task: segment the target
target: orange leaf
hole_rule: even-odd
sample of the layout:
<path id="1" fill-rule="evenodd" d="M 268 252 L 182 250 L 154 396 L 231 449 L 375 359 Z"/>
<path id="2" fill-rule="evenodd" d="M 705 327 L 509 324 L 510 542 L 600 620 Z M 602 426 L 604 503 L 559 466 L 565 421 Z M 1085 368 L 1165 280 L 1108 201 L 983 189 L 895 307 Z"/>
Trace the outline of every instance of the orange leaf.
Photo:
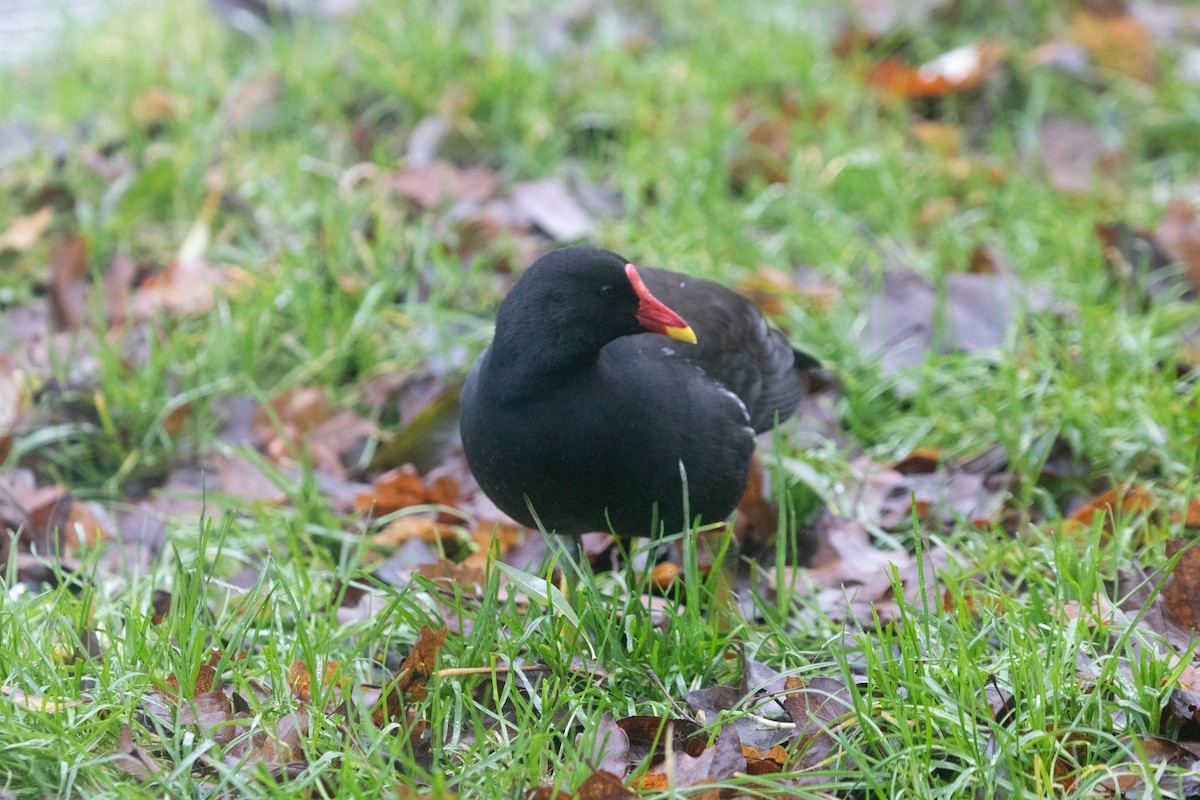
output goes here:
<path id="1" fill-rule="evenodd" d="M 376 725 L 382 727 L 390 722 L 404 719 L 403 710 L 406 702 L 422 701 L 426 694 L 426 684 L 435 667 L 436 660 L 444 644 L 447 634 L 446 627 L 435 631 L 424 625 L 411 652 L 394 675 L 384 687 L 383 697 L 372 711 L 372 718 Z"/>
<path id="2" fill-rule="evenodd" d="M 1093 62 L 1101 67 L 1148 83 L 1154 81 L 1157 74 L 1157 65 L 1155 53 L 1148 31 L 1138 19 L 1129 15 L 1104 15 L 1081 10 L 1073 19 L 1073 37 L 1088 53 Z"/>
<path id="3" fill-rule="evenodd" d="M 981 85 L 1004 54 L 1004 45 L 997 42 L 982 42 L 955 48 L 916 68 L 894 59 L 886 59 L 875 67 L 868 79 L 870 83 L 887 93 L 907 99 L 939 97 L 947 94 L 965 91 Z"/>
<path id="4" fill-rule="evenodd" d="M 1112 533 L 1110 515 L 1117 510 L 1127 513 L 1135 513 L 1147 511 L 1153 506 L 1155 499 L 1151 491 L 1136 486 L 1118 486 L 1094 498 L 1067 518 L 1063 531 L 1070 532 L 1091 528 L 1098 516 L 1104 518 L 1104 530 Z"/>

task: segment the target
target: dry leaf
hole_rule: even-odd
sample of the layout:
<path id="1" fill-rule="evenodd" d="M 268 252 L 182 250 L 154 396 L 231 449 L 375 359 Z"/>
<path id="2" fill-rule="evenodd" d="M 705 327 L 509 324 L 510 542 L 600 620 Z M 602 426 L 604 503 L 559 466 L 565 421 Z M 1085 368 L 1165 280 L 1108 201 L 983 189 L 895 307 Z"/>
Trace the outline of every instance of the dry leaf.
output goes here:
<path id="1" fill-rule="evenodd" d="M 1200 290 L 1200 220 L 1192 203 L 1185 200 L 1176 200 L 1169 205 L 1163 218 L 1155 233 L 1155 241 L 1172 260 L 1186 267 L 1186 274 L 1194 289 Z"/>
<path id="2" fill-rule="evenodd" d="M 519 183 L 512 187 L 511 196 L 514 207 L 523 218 L 555 240 L 566 242 L 587 238 L 594 234 L 592 222 L 587 214 L 578 204 L 561 181 L 553 178 Z"/>
<path id="3" fill-rule="evenodd" d="M 146 128 L 169 121 L 174 113 L 173 104 L 171 96 L 166 90 L 158 87 L 153 87 L 136 96 L 130 106 L 130 115 L 134 122 L 141 127 Z"/>
<path id="4" fill-rule="evenodd" d="M 444 644 L 447 634 L 446 627 L 435 631 L 424 625 L 411 652 L 394 675 L 384 687 L 383 696 L 372 712 L 372 718 L 376 725 L 381 727 L 391 722 L 399 722 L 405 719 L 404 708 L 406 704 L 424 699 L 426 692 L 426 683 L 435 670 L 437 658 Z"/>
<path id="5" fill-rule="evenodd" d="M 1045 121 L 1039 132 L 1039 142 L 1042 162 L 1046 169 L 1051 186 L 1059 191 L 1084 195 L 1093 189 L 1098 168 L 1114 162 L 1120 154 L 1106 146 L 1097 130 L 1092 126 L 1078 120 L 1066 118 L 1056 118 Z"/>
<path id="6" fill-rule="evenodd" d="M 46 713 L 54 713 L 66 709 L 80 706 L 92 702 L 86 698 L 56 701 L 28 694 L 8 685 L 0 685 L 0 693 L 5 694 L 13 704 L 31 711 Z"/>
<path id="7" fill-rule="evenodd" d="M 425 209 L 436 209 L 444 205 L 451 205 L 467 201 L 480 203 L 495 196 L 497 189 L 495 173 L 483 167 L 476 167 L 461 169 L 443 161 L 435 161 L 423 166 L 413 166 L 406 170 L 388 175 L 388 184 L 392 192 L 409 198 Z"/>
<path id="8" fill-rule="evenodd" d="M 437 478 L 427 486 L 413 468 L 405 466 L 384 473 L 376 478 L 370 493 L 358 495 L 354 506 L 359 513 L 383 516 L 404 508 L 419 505 L 434 505 L 455 506 L 461 494 L 458 482 L 446 474 Z"/>
<path id="9" fill-rule="evenodd" d="M 4 232 L 0 234 L 0 252 L 7 249 L 21 252 L 26 251 L 39 241 L 53 220 L 54 210 L 52 206 L 47 205 L 32 214 L 15 218 Z"/>
<path id="10" fill-rule="evenodd" d="M 1154 82 L 1158 71 L 1154 46 L 1146 29 L 1136 17 L 1125 15 L 1101 15 L 1084 10 L 1077 13 L 1073 20 L 1073 39 L 1088 52 L 1093 63 L 1102 68 L 1128 76 L 1147 83 Z"/>
<path id="11" fill-rule="evenodd" d="M 1118 486 L 1093 498 L 1066 519 L 1062 527 L 1063 532 L 1069 534 L 1089 530 L 1099 520 L 1103 520 L 1103 530 L 1112 534 L 1113 516 L 1118 512 L 1128 514 L 1141 513 L 1149 510 L 1155 505 L 1155 497 L 1151 492 L 1141 487 L 1135 486 Z"/>
<path id="12" fill-rule="evenodd" d="M 1174 539 L 1166 542 L 1166 554 L 1169 559 L 1183 551 L 1172 573 L 1165 583 L 1163 590 L 1166 611 L 1170 619 L 1180 627 L 1193 629 L 1200 628 L 1200 548 L 1196 547 L 1194 542 L 1184 539 Z"/>
<path id="13" fill-rule="evenodd" d="M 895 59 L 887 59 L 876 66 L 869 77 L 869 82 L 888 93 L 905 99 L 937 97 L 975 88 L 983 83 L 1004 55 L 1004 45 L 997 42 L 983 42 L 963 46 L 947 52 L 915 69 Z"/>
<path id="14" fill-rule="evenodd" d="M 86 319 L 88 306 L 88 246 L 84 237 L 75 237 L 55 246 L 50 255 L 51 284 L 48 299 L 52 317 L 56 330 L 77 330 Z"/>

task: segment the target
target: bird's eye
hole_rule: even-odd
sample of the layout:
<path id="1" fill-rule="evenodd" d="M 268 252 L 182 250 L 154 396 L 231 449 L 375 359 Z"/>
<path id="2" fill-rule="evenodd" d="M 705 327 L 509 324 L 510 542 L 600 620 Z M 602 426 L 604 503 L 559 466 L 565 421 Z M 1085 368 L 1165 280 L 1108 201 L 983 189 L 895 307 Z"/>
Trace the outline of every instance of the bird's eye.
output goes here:
<path id="1" fill-rule="evenodd" d="M 616 292 L 615 288 L 611 285 L 603 285 L 600 289 L 600 294 L 602 297 L 609 298 L 615 296 Z"/>

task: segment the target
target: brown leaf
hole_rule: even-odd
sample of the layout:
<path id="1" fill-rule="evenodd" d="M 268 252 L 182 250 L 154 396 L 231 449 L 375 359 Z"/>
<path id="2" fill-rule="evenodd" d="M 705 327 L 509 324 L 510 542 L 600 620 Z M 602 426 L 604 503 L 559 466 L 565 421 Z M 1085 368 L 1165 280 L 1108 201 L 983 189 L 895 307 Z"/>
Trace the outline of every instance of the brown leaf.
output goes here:
<path id="1" fill-rule="evenodd" d="M 437 562 L 430 564 L 420 564 L 415 567 L 416 572 L 437 585 L 440 589 L 445 588 L 451 595 L 462 593 L 474 596 L 483 589 L 485 575 L 481 569 L 464 563 L 457 563 L 441 557 Z"/>
<path id="2" fill-rule="evenodd" d="M 255 410 L 251 427 L 261 447 L 279 435 L 277 424 L 282 427 L 285 435 L 293 439 L 309 431 L 328 420 L 332 414 L 326 398 L 326 390 L 322 387 L 297 387 L 272 398 L 269 404 L 270 412 L 263 408 Z"/>
<path id="3" fill-rule="evenodd" d="M 113 258 L 108 271 L 103 275 L 103 292 L 105 313 L 110 324 L 116 329 L 124 325 L 130 312 L 131 293 L 137 273 L 137 264 L 125 254 L 117 254 Z"/>
<path id="4" fill-rule="evenodd" d="M 667 785 L 685 787 L 726 780 L 735 774 L 746 770 L 747 762 L 742 752 L 741 742 L 734 727 L 726 724 L 720 731 L 711 746 L 703 747 L 703 737 L 696 737 L 690 740 L 688 749 L 674 756 L 671 775 L 667 773 L 668 762 L 664 761 L 652 767 L 646 775 L 662 774 L 667 777 Z M 699 753 L 693 743 L 700 740 Z"/>
<path id="5" fill-rule="evenodd" d="M 649 754 L 653 754 L 653 763 L 657 763 L 664 755 L 668 747 L 677 753 L 686 753 L 697 756 L 705 749 L 705 737 L 696 735 L 700 730 L 701 725 L 686 719 L 675 719 L 649 715 L 639 715 L 624 718 L 616 722 L 617 727 L 624 731 L 629 740 L 631 751 L 630 760 L 635 763 L 641 761 Z"/>
<path id="6" fill-rule="evenodd" d="M 53 219 L 54 211 L 53 206 L 47 205 L 30 215 L 18 217 L 12 220 L 7 229 L 0 233 L 0 252 L 7 250 L 12 250 L 20 252 L 26 251 L 35 245 L 49 227 Z"/>
<path id="7" fill-rule="evenodd" d="M 417 702 L 425 698 L 428 678 L 435 670 L 437 658 L 444 644 L 447 634 L 446 627 L 435 631 L 424 625 L 411 652 L 394 675 L 384 687 L 383 697 L 372 711 L 372 718 L 377 726 L 382 727 L 391 722 L 399 722 L 405 718 L 403 713 L 406 703 Z"/>
<path id="8" fill-rule="evenodd" d="M 513 205 L 523 218 L 556 241 L 572 241 L 589 237 L 594 233 L 593 224 L 586 212 L 581 208 L 562 182 L 554 178 L 519 183 L 512 187 L 511 195 Z"/>
<path id="9" fill-rule="evenodd" d="M 911 129 L 914 136 L 918 142 L 946 157 L 957 157 L 962 149 L 962 132 L 959 126 L 939 121 L 923 120 L 914 123 Z"/>
<path id="10" fill-rule="evenodd" d="M 638 796 L 627 788 L 618 777 L 610 773 L 602 771 L 596 771 L 582 782 L 576 789 L 575 796 L 576 800 L 632 800 Z"/>
<path id="11" fill-rule="evenodd" d="M 461 169 L 443 161 L 435 161 L 423 166 L 414 166 L 404 171 L 388 175 L 390 189 L 397 194 L 409 198 L 425 209 L 436 209 L 444 205 L 470 201 L 479 203 L 495 196 L 497 188 L 496 176 L 492 171 L 482 167 Z"/>
<path id="12" fill-rule="evenodd" d="M 120 769 L 137 780 L 145 782 L 162 771 L 162 767 L 149 752 L 134 743 L 132 737 L 132 730 L 128 724 L 122 724 L 119 734 L 118 746 L 114 761 Z"/>
<path id="13" fill-rule="evenodd" d="M 411 467 L 404 466 L 380 475 L 375 479 L 371 493 L 359 495 L 354 504 L 359 513 L 383 516 L 408 507 L 419 505 L 436 505 L 455 506 L 459 498 L 461 489 L 452 477 L 444 475 L 437 478 L 428 486 Z"/>
<path id="14" fill-rule="evenodd" d="M 1129 15 L 1096 14 L 1083 9 L 1074 16 L 1072 33 L 1073 37 L 1088 53 L 1092 60 L 1098 67 L 1149 83 L 1156 79 L 1158 70 L 1154 46 L 1146 29 L 1137 18 Z"/>
<path id="15" fill-rule="evenodd" d="M 1067 518 L 1062 527 L 1063 532 L 1068 534 L 1089 530 L 1099 520 L 1103 519 L 1103 528 L 1107 533 L 1112 534 L 1113 516 L 1118 513 L 1131 514 L 1149 511 L 1156 502 L 1154 495 L 1148 490 L 1136 485 L 1128 486 L 1121 485 L 1094 497 Z"/>
<path id="16" fill-rule="evenodd" d="M 135 123 L 141 127 L 146 128 L 169 121 L 175 115 L 171 95 L 165 90 L 159 87 L 151 87 L 134 98 L 130 105 L 130 116 Z"/>
<path id="17" fill-rule="evenodd" d="M 452 543 L 459 538 L 461 528 L 454 525 L 436 522 L 427 518 L 412 516 L 404 516 L 393 520 L 381 531 L 370 537 L 370 542 L 373 546 L 387 548 L 397 548 L 415 539 L 431 544 L 440 543 Z"/>
<path id="18" fill-rule="evenodd" d="M 173 261 L 157 273 L 140 282 L 132 298 L 132 314 L 136 320 L 148 320 L 160 313 L 184 315 L 196 315 L 208 311 L 214 303 L 216 287 L 225 281 L 223 273 L 201 258 Z"/>
<path id="19" fill-rule="evenodd" d="M 981 42 L 958 47 L 918 67 L 912 67 L 894 59 L 887 59 L 876 66 L 869 77 L 869 82 L 886 93 L 907 99 L 938 97 L 975 88 L 984 82 L 1004 55 L 1005 46 L 998 42 Z"/>
<path id="20" fill-rule="evenodd" d="M 1154 233 L 1119 222 L 1095 223 L 1094 230 L 1102 245 L 1105 264 L 1118 282 L 1148 300 L 1179 295 L 1185 298 L 1194 297 L 1197 292 L 1189 285 L 1180 291 L 1179 282 L 1169 269 L 1176 259 L 1166 252 Z"/>
<path id="21" fill-rule="evenodd" d="M 1172 260 L 1186 267 L 1186 274 L 1194 289 L 1200 290 L 1200 219 L 1193 204 L 1185 200 L 1176 200 L 1168 206 L 1164 217 L 1155 233 L 1155 241 Z"/>
<path id="22" fill-rule="evenodd" d="M 52 317 L 56 330 L 76 330 L 86 320 L 88 303 L 88 246 L 84 237 L 75 237 L 55 246 L 50 255 L 51 284 L 48 299 Z"/>
<path id="23" fill-rule="evenodd" d="M 311 702 L 311 677 L 307 665 L 300 659 L 295 659 L 289 664 L 288 684 L 294 696 L 303 702 Z"/>
<path id="24" fill-rule="evenodd" d="M 1129 739 L 1122 739 L 1122 749 L 1126 751 L 1120 763 L 1106 767 L 1107 776 L 1096 784 L 1093 791 L 1099 796 L 1134 797 L 1194 797 L 1200 794 L 1200 742 L 1179 742 L 1148 734 L 1140 734 Z M 1153 785 L 1144 785 L 1147 775 L 1154 775 Z"/>
<path id="25" fill-rule="evenodd" d="M 1171 621 L 1184 628 L 1200 629 L 1200 548 L 1195 547 L 1193 541 L 1182 539 L 1174 539 L 1166 542 L 1166 554 L 1170 559 L 1182 551 L 1180 558 L 1163 588 L 1166 612 Z"/>
<path id="26" fill-rule="evenodd" d="M 485 569 L 489 560 L 503 559 L 519 544 L 524 535 L 524 529 L 514 523 L 479 520 L 470 534 L 476 549 L 463 560 L 463 564 L 481 570 Z"/>
<path id="27" fill-rule="evenodd" d="M 795 677 L 788 677 L 787 684 L 788 695 L 783 702 L 796 727 L 791 735 L 796 742 L 794 751 L 798 750 L 802 753 L 797 764 L 798 769 L 811 768 L 825 760 L 836 743 L 831 731 L 852 718 L 854 709 L 850 689 L 844 682 L 832 678 L 818 677 L 805 681 Z"/>
<path id="28" fill-rule="evenodd" d="M 157 589 L 153 592 L 152 603 L 152 615 L 151 620 L 154 625 L 162 624 L 170 610 L 172 599 L 171 593 L 165 590 Z"/>

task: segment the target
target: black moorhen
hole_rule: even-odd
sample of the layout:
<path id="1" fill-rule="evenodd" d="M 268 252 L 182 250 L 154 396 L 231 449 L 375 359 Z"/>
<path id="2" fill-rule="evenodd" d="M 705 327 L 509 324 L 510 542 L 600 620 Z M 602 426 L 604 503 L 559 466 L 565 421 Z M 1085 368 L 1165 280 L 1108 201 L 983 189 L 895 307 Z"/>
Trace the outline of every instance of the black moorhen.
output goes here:
<path id="1" fill-rule="evenodd" d="M 756 435 L 793 414 L 806 386 L 804 372 L 818 363 L 792 347 L 782 333 L 769 327 L 753 304 L 719 284 L 660 269 L 638 269 L 615 253 L 593 247 L 571 247 L 548 253 L 524 272 L 499 309 L 494 340 L 472 369 L 462 393 L 461 434 L 467 461 L 484 492 L 506 513 L 523 524 L 566 534 L 611 530 L 625 538 L 676 533 L 697 519 L 706 524 L 727 518 L 743 493 Z"/>

